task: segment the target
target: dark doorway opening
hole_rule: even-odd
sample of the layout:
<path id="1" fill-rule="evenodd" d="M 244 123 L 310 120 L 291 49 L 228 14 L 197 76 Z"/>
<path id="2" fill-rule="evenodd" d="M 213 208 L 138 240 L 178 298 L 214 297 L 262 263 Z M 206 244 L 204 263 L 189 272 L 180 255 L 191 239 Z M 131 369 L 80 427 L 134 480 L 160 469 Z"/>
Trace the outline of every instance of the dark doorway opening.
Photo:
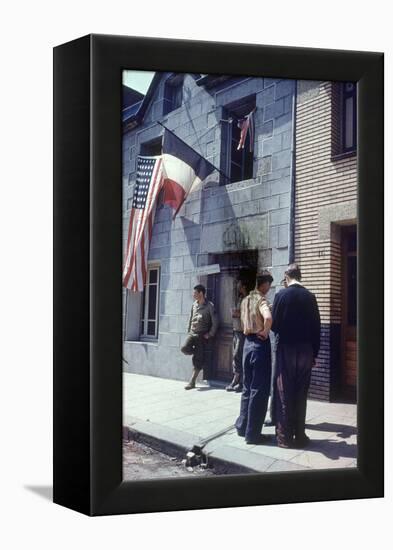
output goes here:
<path id="1" fill-rule="evenodd" d="M 213 345 L 210 369 L 209 379 L 227 382 L 233 378 L 232 365 L 233 327 L 232 310 L 237 300 L 237 281 L 246 279 L 250 288 L 254 288 L 257 270 L 258 254 L 256 250 L 242 252 L 212 255 L 211 263 L 218 263 L 220 267 L 220 273 L 208 276 L 207 289 L 209 298 L 214 302 L 219 320 L 219 327 Z"/>
<path id="2" fill-rule="evenodd" d="M 357 230 L 355 225 L 342 227 L 342 337 L 342 342 L 340 387 L 342 396 L 343 397 L 352 401 L 356 401 L 357 371 Z"/>

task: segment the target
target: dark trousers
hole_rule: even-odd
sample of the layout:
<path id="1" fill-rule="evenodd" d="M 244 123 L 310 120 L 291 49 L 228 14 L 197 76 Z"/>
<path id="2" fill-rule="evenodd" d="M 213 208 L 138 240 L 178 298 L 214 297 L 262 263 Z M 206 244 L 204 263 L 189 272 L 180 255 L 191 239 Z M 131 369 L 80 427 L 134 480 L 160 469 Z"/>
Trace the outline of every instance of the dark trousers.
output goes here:
<path id="1" fill-rule="evenodd" d="M 195 369 L 200 370 L 206 367 L 206 356 L 207 340 L 201 335 L 189 334 L 181 348 L 181 352 L 186 355 L 192 355 L 192 363 Z"/>
<path id="2" fill-rule="evenodd" d="M 293 436 L 300 441 L 305 435 L 305 424 L 307 400 L 307 395 L 310 382 L 313 359 L 313 350 L 311 344 L 307 343 L 289 344 L 285 344 L 280 341 L 277 348 L 276 366 L 275 410 L 276 433 L 278 441 L 288 444 L 292 442 Z"/>
<path id="3" fill-rule="evenodd" d="M 236 421 L 235 425 L 239 435 L 244 435 L 246 440 L 252 440 L 258 437 L 261 433 L 266 414 L 270 389 L 271 379 L 271 348 L 270 339 L 262 340 L 254 335 L 246 335 L 243 351 L 243 390 L 241 398 L 240 413 Z"/>
<path id="4" fill-rule="evenodd" d="M 233 370 L 233 374 L 239 374 L 239 383 L 243 382 L 242 381 L 243 365 L 243 351 L 245 336 L 242 332 L 238 331 L 233 331 L 233 359 L 232 364 Z"/>

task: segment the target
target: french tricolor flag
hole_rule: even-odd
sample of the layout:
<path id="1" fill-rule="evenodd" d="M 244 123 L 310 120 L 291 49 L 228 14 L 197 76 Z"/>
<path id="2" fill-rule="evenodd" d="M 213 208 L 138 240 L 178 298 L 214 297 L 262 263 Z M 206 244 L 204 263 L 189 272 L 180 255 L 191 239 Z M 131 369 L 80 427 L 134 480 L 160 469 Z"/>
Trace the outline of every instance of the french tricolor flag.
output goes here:
<path id="1" fill-rule="evenodd" d="M 182 140 L 165 128 L 162 153 L 162 161 L 164 180 L 164 192 L 163 203 L 171 206 L 175 211 L 173 217 L 174 218 L 189 194 L 199 189 L 204 179 L 212 173 L 216 168 Z"/>

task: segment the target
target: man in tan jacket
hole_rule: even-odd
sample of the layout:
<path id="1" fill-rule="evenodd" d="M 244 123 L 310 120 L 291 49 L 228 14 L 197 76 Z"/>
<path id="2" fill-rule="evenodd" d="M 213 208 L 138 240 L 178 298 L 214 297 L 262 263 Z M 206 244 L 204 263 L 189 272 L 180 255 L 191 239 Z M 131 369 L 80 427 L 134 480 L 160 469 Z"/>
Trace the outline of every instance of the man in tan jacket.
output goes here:
<path id="1" fill-rule="evenodd" d="M 239 436 L 244 436 L 247 444 L 256 444 L 265 442 L 261 432 L 267 410 L 271 381 L 271 348 L 269 334 L 272 323 L 272 317 L 266 295 L 274 279 L 268 271 L 264 271 L 261 275 L 257 275 L 256 289 L 243 299 L 241 306 L 241 320 L 245 337 L 243 356 L 243 390 L 241 398 L 240 413 L 235 424 Z"/>

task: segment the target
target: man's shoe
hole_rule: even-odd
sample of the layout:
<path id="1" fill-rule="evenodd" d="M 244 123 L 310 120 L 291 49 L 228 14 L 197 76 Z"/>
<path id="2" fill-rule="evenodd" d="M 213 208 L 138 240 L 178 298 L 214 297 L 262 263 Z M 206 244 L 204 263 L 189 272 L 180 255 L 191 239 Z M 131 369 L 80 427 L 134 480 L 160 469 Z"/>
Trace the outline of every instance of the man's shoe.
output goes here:
<path id="1" fill-rule="evenodd" d="M 238 386 L 239 378 L 239 374 L 234 374 L 233 378 L 231 382 L 228 386 L 225 387 L 226 391 L 235 391 L 235 388 L 237 384 Z"/>
<path id="2" fill-rule="evenodd" d="M 280 448 L 289 449 L 291 448 L 291 445 L 289 443 L 285 442 L 277 442 L 277 446 Z"/>
<path id="3" fill-rule="evenodd" d="M 236 384 L 233 389 L 236 393 L 241 393 L 243 390 L 243 385 L 241 384 Z"/>
<path id="4" fill-rule="evenodd" d="M 184 389 L 187 390 L 195 389 L 196 385 L 195 387 L 195 383 L 191 383 L 191 382 L 187 384 Z"/>
<path id="5" fill-rule="evenodd" d="M 246 444 L 251 445 L 257 445 L 269 443 L 268 442 L 270 438 L 268 438 L 270 437 L 263 434 L 259 434 L 261 435 L 251 438 L 245 440 Z"/>
<path id="6" fill-rule="evenodd" d="M 298 449 L 304 448 L 304 447 L 308 446 L 311 440 L 310 439 L 307 435 L 305 435 L 300 438 L 295 438 L 294 443 L 294 447 Z"/>

